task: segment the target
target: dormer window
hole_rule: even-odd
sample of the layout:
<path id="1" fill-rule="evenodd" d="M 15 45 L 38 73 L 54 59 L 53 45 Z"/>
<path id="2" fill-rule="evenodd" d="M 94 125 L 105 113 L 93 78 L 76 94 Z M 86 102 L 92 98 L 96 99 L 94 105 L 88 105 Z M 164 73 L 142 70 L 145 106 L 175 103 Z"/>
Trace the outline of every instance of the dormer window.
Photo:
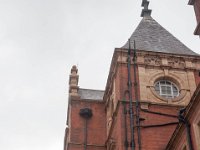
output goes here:
<path id="1" fill-rule="evenodd" d="M 179 90 L 177 86 L 173 83 L 171 81 L 165 80 L 160 80 L 155 83 L 155 87 L 154 87 L 157 94 L 166 99 L 173 99 L 179 96 Z"/>

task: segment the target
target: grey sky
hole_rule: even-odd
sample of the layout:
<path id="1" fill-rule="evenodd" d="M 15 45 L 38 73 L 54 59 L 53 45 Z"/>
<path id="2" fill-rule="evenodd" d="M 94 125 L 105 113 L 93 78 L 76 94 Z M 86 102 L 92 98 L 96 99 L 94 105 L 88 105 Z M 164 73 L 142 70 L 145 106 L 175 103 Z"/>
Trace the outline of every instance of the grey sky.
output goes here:
<path id="1" fill-rule="evenodd" d="M 113 51 L 115 47 L 121 47 L 128 39 L 138 24 L 141 19 L 140 15 L 141 11 L 141 1 L 131 0 L 126 1 L 122 0 L 0 0 L 0 72 L 1 76 L 0 81 L 0 99 L 1 103 L 0 108 L 0 149 L 5 150 L 58 150 L 63 148 L 63 141 L 67 109 L 68 75 L 73 64 L 78 64 L 80 79 L 79 85 L 83 88 L 87 88 L 104 89 L 112 56 Z M 194 36 L 193 32 L 196 26 L 196 21 L 192 7 L 187 5 L 188 1 L 170 0 L 151 0 L 149 8 L 153 10 L 152 13 L 153 18 L 195 52 L 200 53 L 200 40 L 198 36 Z"/>

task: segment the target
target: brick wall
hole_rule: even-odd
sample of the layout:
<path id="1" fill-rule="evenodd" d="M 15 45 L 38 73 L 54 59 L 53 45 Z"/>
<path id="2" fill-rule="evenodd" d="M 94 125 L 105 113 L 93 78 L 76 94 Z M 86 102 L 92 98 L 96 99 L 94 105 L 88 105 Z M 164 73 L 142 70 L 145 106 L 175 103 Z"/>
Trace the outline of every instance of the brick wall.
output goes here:
<path id="1" fill-rule="evenodd" d="M 200 82 L 200 71 L 195 71 L 194 73 L 196 85 L 198 85 Z"/>
<path id="2" fill-rule="evenodd" d="M 120 64 L 117 70 L 116 77 L 116 83 L 117 81 L 116 90 L 117 91 L 116 94 L 117 96 L 115 97 L 119 100 L 122 100 L 124 98 L 128 99 L 128 94 L 124 94 L 126 93 L 124 92 L 128 90 L 128 75 L 127 64 Z M 132 89 L 132 95 L 134 101 L 135 98 L 135 94 L 134 90 L 135 92 L 134 85 L 134 77 L 133 64 L 131 67 L 131 73 Z M 137 80 L 139 83 L 138 73 L 138 72 L 136 69 Z M 138 93 L 140 93 L 140 91 L 139 84 L 138 82 Z M 140 94 L 138 94 L 138 95 L 140 99 Z"/>
<path id="3" fill-rule="evenodd" d="M 196 28 L 194 32 L 195 35 L 200 35 L 200 0 L 189 0 L 189 5 L 193 5 L 194 7 L 195 14 L 196 16 L 197 24 Z"/>
<path id="4" fill-rule="evenodd" d="M 127 100 L 126 105 L 127 112 L 129 108 L 128 95 L 124 96 L 126 91 L 128 90 L 128 75 L 127 64 L 125 60 L 124 62 L 118 63 L 115 75 L 114 83 L 115 81 L 115 98 L 118 100 L 114 100 L 118 107 L 114 110 L 112 120 L 112 126 L 110 132 L 108 136 L 108 142 L 111 138 L 115 143 L 115 150 L 125 150 L 125 128 L 127 129 L 127 137 L 129 145 L 130 150 L 131 137 L 130 122 L 130 114 L 124 114 L 124 105 L 122 104 L 122 100 Z M 177 124 L 165 125 L 164 124 L 179 122 L 177 118 L 173 117 L 164 116 L 140 111 L 140 117 L 144 119 L 144 121 L 141 121 L 141 139 L 142 149 L 147 150 L 160 150 L 165 148 L 169 140 L 175 129 Z M 177 105 L 157 104 L 153 104 L 152 105 L 150 101 L 144 104 L 148 111 L 153 111 L 177 116 L 180 108 L 181 107 Z M 133 101 L 135 101 L 134 80 L 133 65 L 131 65 L 131 71 L 132 91 L 132 95 Z M 134 138 L 136 146 L 136 149 L 138 149 L 137 134 L 137 128 L 135 126 L 134 130 Z M 138 68 L 136 72 L 138 84 L 138 95 L 140 100 L 140 81 L 138 75 Z M 163 124 L 163 126 L 157 127 L 145 127 L 151 125 L 160 125 Z M 133 109 L 136 115 L 135 107 L 135 103 L 133 103 L 134 108 Z M 136 122 L 135 120 L 133 125 L 136 126 Z M 134 120 L 136 119 L 135 114 L 134 116 Z M 141 92 L 146 92 L 145 90 Z M 124 120 L 126 116 L 126 121 Z"/>
<path id="5" fill-rule="evenodd" d="M 147 150 L 160 150 L 165 149 L 165 148 L 173 133 L 176 127 L 176 124 L 169 125 L 165 125 L 160 127 L 146 127 L 149 125 L 158 125 L 175 122 L 178 122 L 178 119 L 176 118 L 154 114 L 146 112 L 140 111 L 140 117 L 146 119 L 140 122 L 141 128 L 141 139 L 142 149 Z M 115 118 L 113 129 L 112 134 L 111 132 L 110 138 L 115 140 L 116 144 L 116 149 L 125 150 L 124 141 L 125 143 L 125 116 L 123 112 L 124 107 L 122 103 L 120 102 Z M 180 108 L 181 107 L 169 106 L 159 105 L 155 105 L 149 104 L 148 109 L 150 111 L 158 112 L 167 114 L 176 115 L 177 115 Z M 127 135 L 129 146 L 129 150 L 130 148 L 131 137 L 130 130 L 130 115 L 126 113 L 126 121 Z M 136 127 L 134 129 L 134 135 L 135 139 L 136 149 L 138 149 L 137 132 Z M 128 101 L 126 105 L 127 111 L 129 107 Z M 135 113 L 135 104 L 134 106 L 134 115 Z M 135 120 L 134 122 L 134 126 L 136 126 L 136 124 Z M 133 119 L 136 120 L 136 117 Z"/>
<path id="6" fill-rule="evenodd" d="M 194 4 L 194 8 L 196 16 L 197 22 L 198 24 L 200 21 L 200 0 L 195 0 Z"/>
<path id="7" fill-rule="evenodd" d="M 89 119 L 88 118 L 87 135 L 87 145 L 88 143 L 87 149 L 90 150 L 95 150 L 93 149 L 100 150 L 104 150 L 105 148 L 106 131 L 106 127 L 104 103 L 100 102 L 80 100 L 72 100 L 70 106 L 70 119 L 69 126 L 70 124 L 69 131 L 69 135 L 68 144 L 69 142 L 68 149 L 71 150 L 81 150 L 83 149 L 84 137 L 85 131 L 84 133 L 85 123 L 85 119 L 83 118 L 79 115 L 80 109 L 84 108 L 88 108 L 92 109 L 93 116 Z"/>

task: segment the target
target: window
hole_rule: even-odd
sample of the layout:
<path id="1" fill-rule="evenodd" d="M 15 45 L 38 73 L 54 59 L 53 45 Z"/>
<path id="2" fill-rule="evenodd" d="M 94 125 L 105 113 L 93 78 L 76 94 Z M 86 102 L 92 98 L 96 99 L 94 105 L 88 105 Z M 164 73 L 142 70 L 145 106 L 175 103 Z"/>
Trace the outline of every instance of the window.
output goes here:
<path id="1" fill-rule="evenodd" d="M 155 87 L 154 87 L 157 94 L 158 94 L 162 97 L 166 98 L 167 99 L 172 99 L 178 96 L 179 96 L 179 91 L 176 85 L 170 81 L 166 80 L 161 80 L 155 83 Z"/>

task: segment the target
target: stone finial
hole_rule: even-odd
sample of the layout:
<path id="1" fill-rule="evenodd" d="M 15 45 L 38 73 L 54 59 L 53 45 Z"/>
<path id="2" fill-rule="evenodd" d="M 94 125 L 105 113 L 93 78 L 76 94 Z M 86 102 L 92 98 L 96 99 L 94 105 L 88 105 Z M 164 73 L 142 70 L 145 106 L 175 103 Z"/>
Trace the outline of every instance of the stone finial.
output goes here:
<path id="1" fill-rule="evenodd" d="M 78 70 L 76 66 L 74 65 L 73 64 L 71 71 L 71 73 L 69 79 L 69 94 L 72 96 L 78 96 L 78 87 L 79 89 L 78 85 L 79 75 L 77 74 L 78 72 Z"/>
<path id="2" fill-rule="evenodd" d="M 151 16 L 151 14 L 152 10 L 148 9 L 149 1 L 145 0 L 142 1 L 142 5 L 144 8 L 143 10 L 142 8 L 141 17 Z"/>

